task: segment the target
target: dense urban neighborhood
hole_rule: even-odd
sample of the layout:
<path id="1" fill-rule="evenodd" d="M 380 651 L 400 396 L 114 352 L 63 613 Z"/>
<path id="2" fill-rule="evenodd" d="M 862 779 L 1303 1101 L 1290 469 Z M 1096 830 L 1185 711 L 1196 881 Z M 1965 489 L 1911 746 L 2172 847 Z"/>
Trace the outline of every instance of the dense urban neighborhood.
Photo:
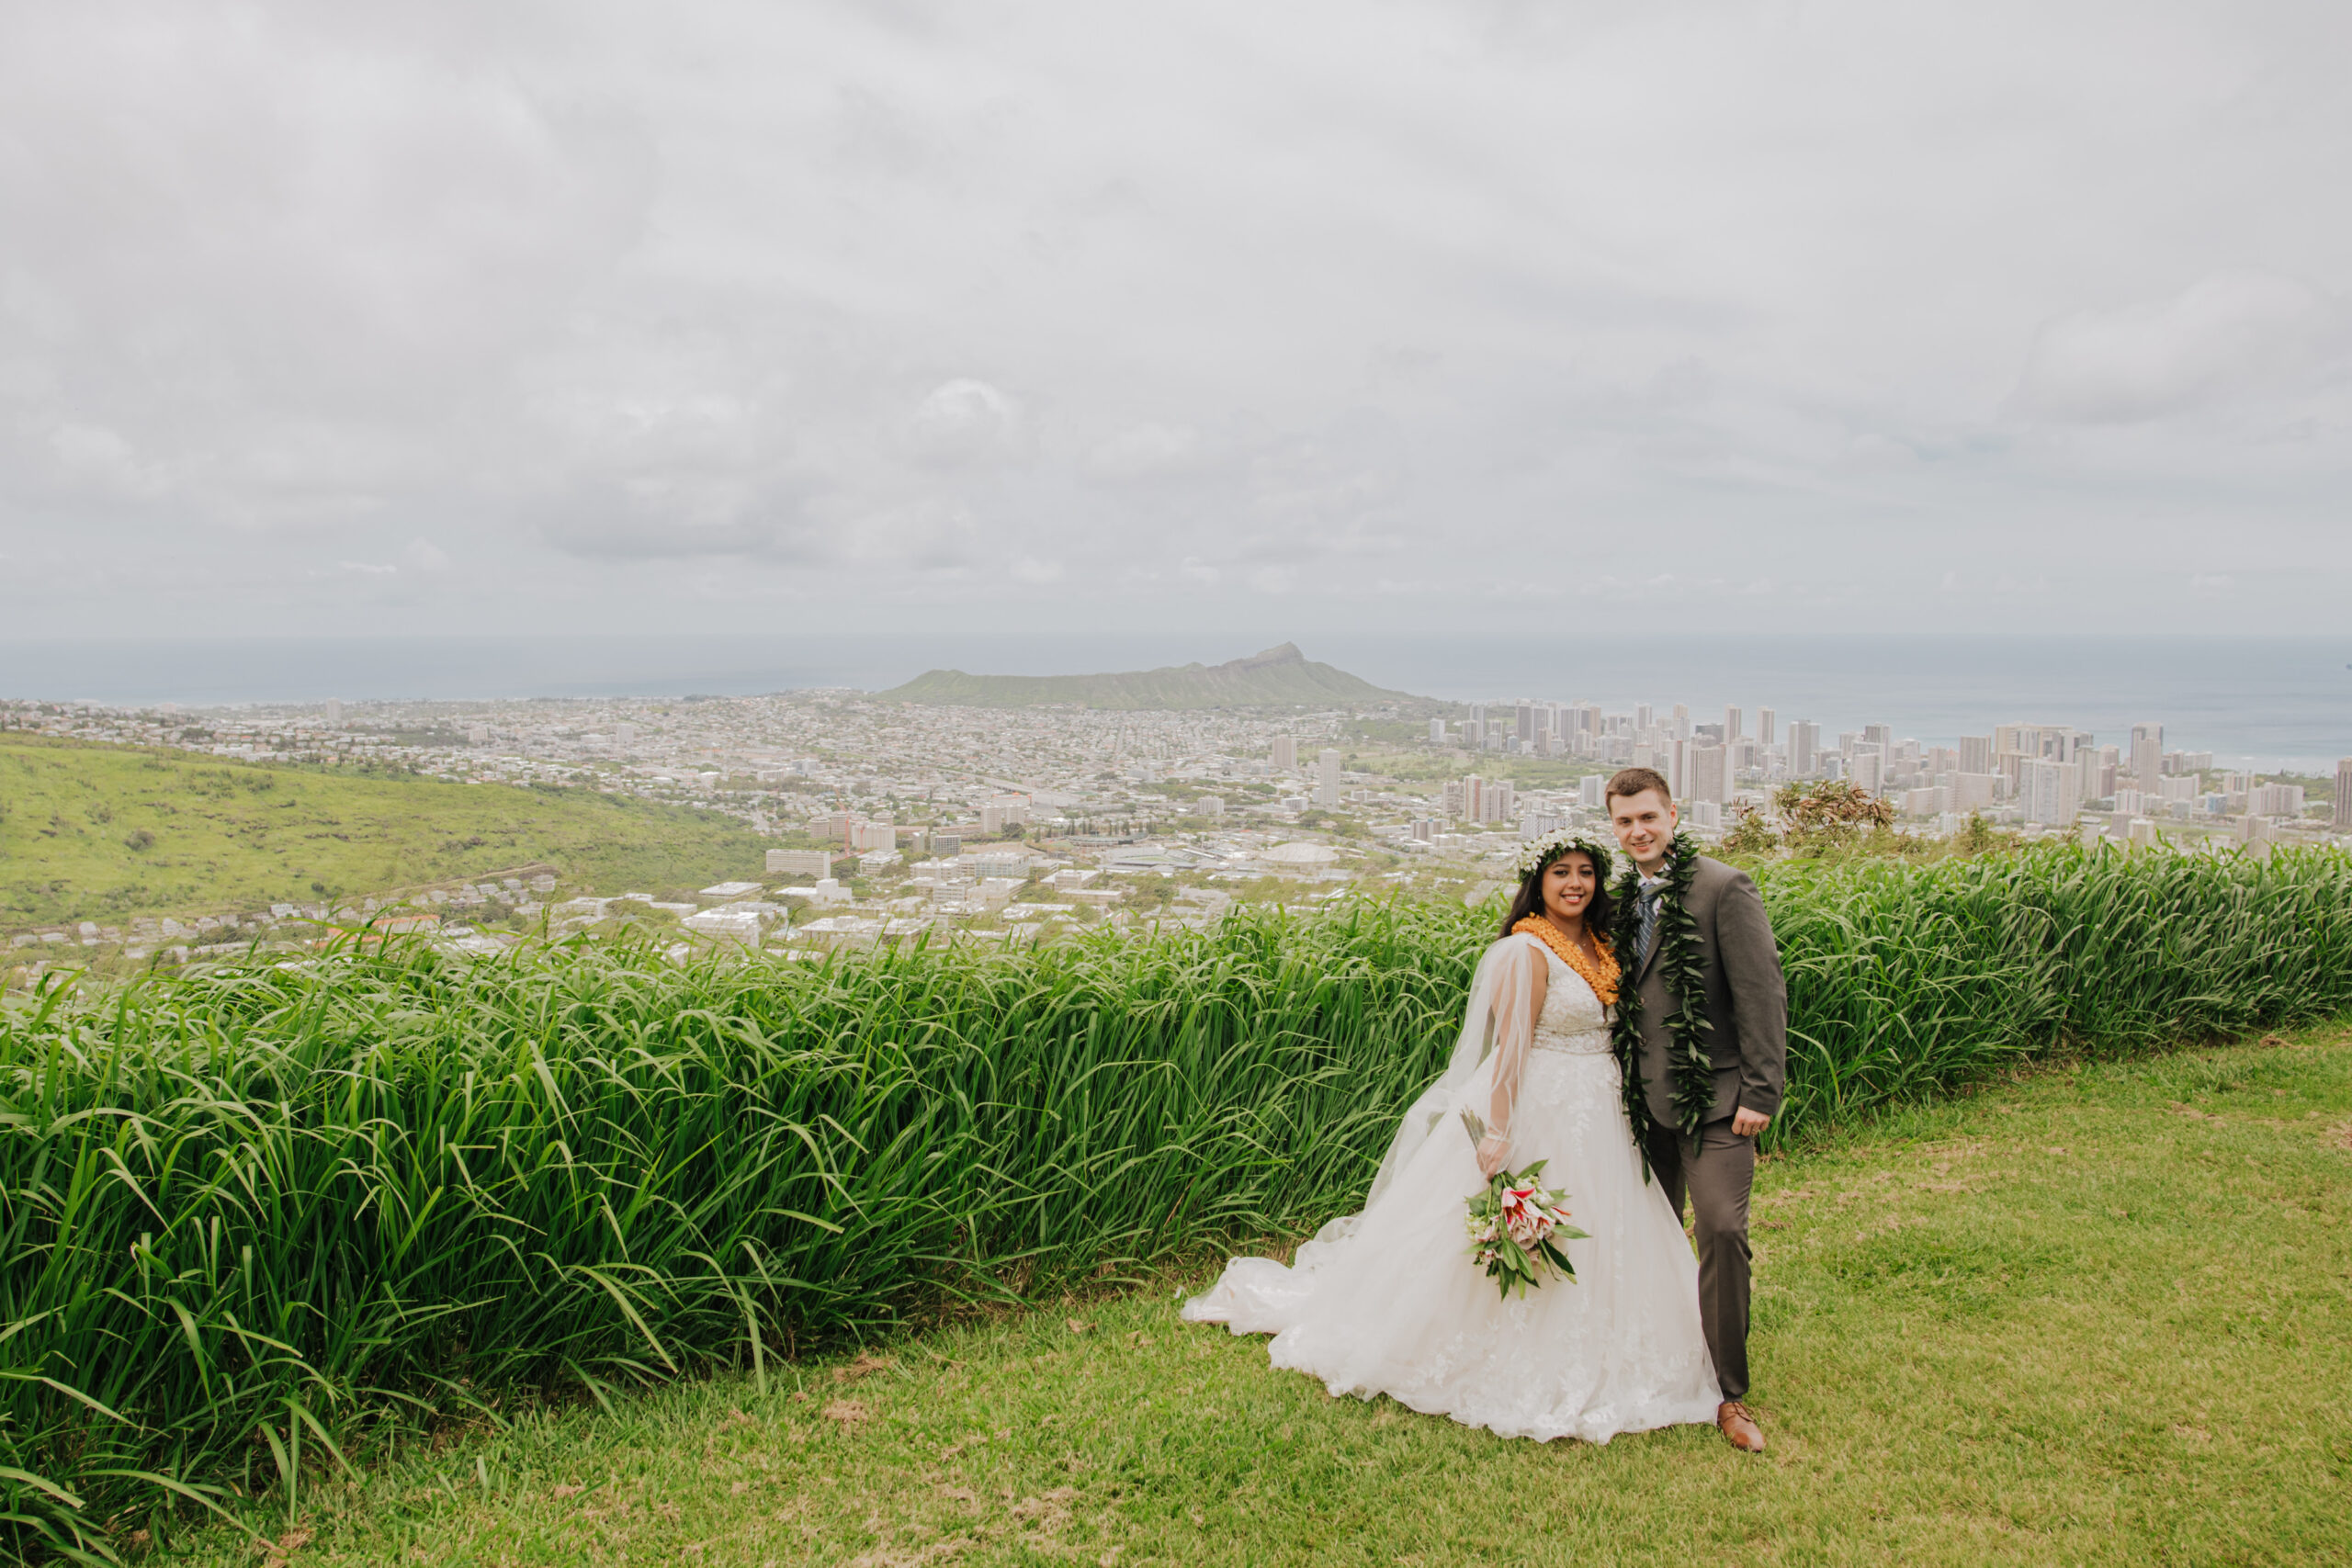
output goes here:
<path id="1" fill-rule="evenodd" d="M 161 752 L 301 773 L 618 797 L 726 824 L 744 846 L 717 882 L 601 886 L 578 868 L 536 862 L 399 886 L 291 888 L 262 908 L 183 907 L 24 924 L 7 933 L 17 986 L 62 965 L 178 964 L 268 947 L 416 933 L 464 952 L 493 953 L 527 937 L 638 931 L 677 956 L 723 942 L 805 955 L 912 938 L 1015 942 L 1101 924 L 1214 923 L 1238 899 L 1299 911 L 1403 889 L 1477 898 L 1499 886 L 1519 840 L 1566 826 L 1604 827 L 1602 784 L 1614 769 L 1645 765 L 1667 776 L 1700 839 L 1766 845 L 1799 794 L 1829 784 L 1869 804 L 1866 824 L 1914 849 L 1971 832 L 2248 849 L 2346 834 L 2347 782 L 2216 771 L 2211 754 L 2168 749 L 2156 723 L 2110 739 L 2056 724 L 2012 724 L 1950 744 L 1923 744 L 1880 724 L 1837 735 L 1774 713 L 1522 700 L 1450 705 L 1393 694 L 1320 710 L 1292 705 L 1173 709 L 975 705 L 820 689 L 758 696 L 126 707 L 20 701 L 0 704 L 0 725 L 12 738 Z M 131 825 L 121 841 L 135 852 L 158 829 Z M 19 821 L 18 838 L 57 831 Z"/>

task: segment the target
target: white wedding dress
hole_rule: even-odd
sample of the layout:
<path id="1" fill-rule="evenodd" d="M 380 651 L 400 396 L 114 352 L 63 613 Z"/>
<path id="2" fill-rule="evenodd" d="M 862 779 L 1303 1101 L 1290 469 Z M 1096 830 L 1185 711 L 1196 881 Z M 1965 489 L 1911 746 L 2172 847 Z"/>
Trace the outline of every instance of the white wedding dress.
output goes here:
<path id="1" fill-rule="evenodd" d="M 1235 1334 L 1272 1332 L 1272 1363 L 1317 1376 L 1334 1394 L 1379 1395 L 1507 1437 L 1607 1442 L 1616 1433 L 1714 1420 L 1720 1397 L 1700 1324 L 1695 1257 L 1659 1185 L 1646 1182 L 1630 1134 L 1604 1009 L 1586 981 L 1540 942 L 1514 935 L 1494 944 L 1474 984 L 1471 1016 L 1453 1068 L 1409 1112 L 1363 1213 L 1334 1222 L 1300 1248 L 1293 1268 L 1267 1258 L 1232 1258 L 1215 1288 L 1184 1305 L 1186 1320 L 1226 1323 Z M 1464 1200 L 1485 1185 L 1461 1111 L 1465 1106 L 1499 1131 L 1507 1118 L 1511 1169 L 1544 1158 L 1544 1185 L 1566 1190 L 1574 1224 L 1592 1234 L 1565 1244 L 1577 1271 L 1508 1301 L 1469 1257 Z M 1524 1019 L 1532 1003 L 1530 968 L 1544 964 L 1548 986 L 1539 1017 Z"/>

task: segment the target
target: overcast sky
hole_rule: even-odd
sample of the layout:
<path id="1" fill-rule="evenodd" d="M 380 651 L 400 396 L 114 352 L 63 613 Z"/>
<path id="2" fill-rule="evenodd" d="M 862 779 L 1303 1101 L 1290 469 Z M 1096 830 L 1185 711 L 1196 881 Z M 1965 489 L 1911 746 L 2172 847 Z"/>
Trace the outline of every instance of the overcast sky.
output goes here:
<path id="1" fill-rule="evenodd" d="M 1597 5 L 1555 0 L 852 4 L 246 6 L 76 2 L 0 8 L 0 636 L 574 629 L 1198 628 L 1262 640 L 1380 623 L 1434 632 L 1611 614 L 1703 630 L 2339 630 L 2352 578 L 2350 6 L 2319 3 Z"/>

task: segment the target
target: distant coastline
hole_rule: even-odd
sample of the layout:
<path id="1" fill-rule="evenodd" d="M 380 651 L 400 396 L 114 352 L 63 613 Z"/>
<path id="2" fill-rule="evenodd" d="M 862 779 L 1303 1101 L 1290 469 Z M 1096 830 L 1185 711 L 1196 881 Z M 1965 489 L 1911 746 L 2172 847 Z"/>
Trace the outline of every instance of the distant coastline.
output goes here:
<path id="1" fill-rule="evenodd" d="M 1729 703 L 1819 721 L 1831 733 L 1878 721 L 1933 744 L 2013 720 L 2066 722 L 2118 740 L 2138 721 L 2165 723 L 2168 742 L 2267 767 L 2325 772 L 2352 750 L 2352 637 L 1674 637 L 1637 648 L 1606 637 L 1519 641 L 1340 630 L 1295 638 L 1311 658 L 1377 686 L 1458 702 L 1521 696 L 1595 701 L 1618 710 L 1638 703 L 1689 703 L 1697 713 Z M 429 700 L 537 696 L 740 694 L 824 685 L 881 692 L 939 666 L 1032 676 L 1154 668 L 1224 660 L 1272 638 L 1205 631 L 1110 637 L 1067 634 L 353 638 L 0 642 L 0 695 L 124 704 L 171 701 L 189 706 L 393 698 Z"/>

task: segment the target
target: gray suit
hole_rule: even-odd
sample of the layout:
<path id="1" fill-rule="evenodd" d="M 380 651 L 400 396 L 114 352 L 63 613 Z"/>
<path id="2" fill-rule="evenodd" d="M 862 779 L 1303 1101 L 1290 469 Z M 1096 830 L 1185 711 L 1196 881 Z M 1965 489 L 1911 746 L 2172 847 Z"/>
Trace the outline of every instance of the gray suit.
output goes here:
<path id="1" fill-rule="evenodd" d="M 1696 863 L 1685 907 L 1695 921 L 1706 996 L 1714 1095 L 1696 1139 L 1680 1134 L 1674 1115 L 1667 1018 L 1680 1005 L 1659 974 L 1657 942 L 1634 979 L 1642 999 L 1639 1063 L 1654 1126 L 1649 1144 L 1650 1164 L 1679 1216 L 1687 1191 L 1695 1220 L 1702 1326 L 1724 1398 L 1743 1399 L 1748 1386 L 1746 1344 L 1749 1314 L 1750 1272 L 1747 1214 L 1755 1159 L 1754 1139 L 1733 1136 L 1729 1119 L 1742 1107 L 1770 1116 L 1779 1113 L 1785 1080 L 1786 993 L 1778 952 L 1759 896 L 1749 876 L 1724 863 L 1702 855 Z"/>

